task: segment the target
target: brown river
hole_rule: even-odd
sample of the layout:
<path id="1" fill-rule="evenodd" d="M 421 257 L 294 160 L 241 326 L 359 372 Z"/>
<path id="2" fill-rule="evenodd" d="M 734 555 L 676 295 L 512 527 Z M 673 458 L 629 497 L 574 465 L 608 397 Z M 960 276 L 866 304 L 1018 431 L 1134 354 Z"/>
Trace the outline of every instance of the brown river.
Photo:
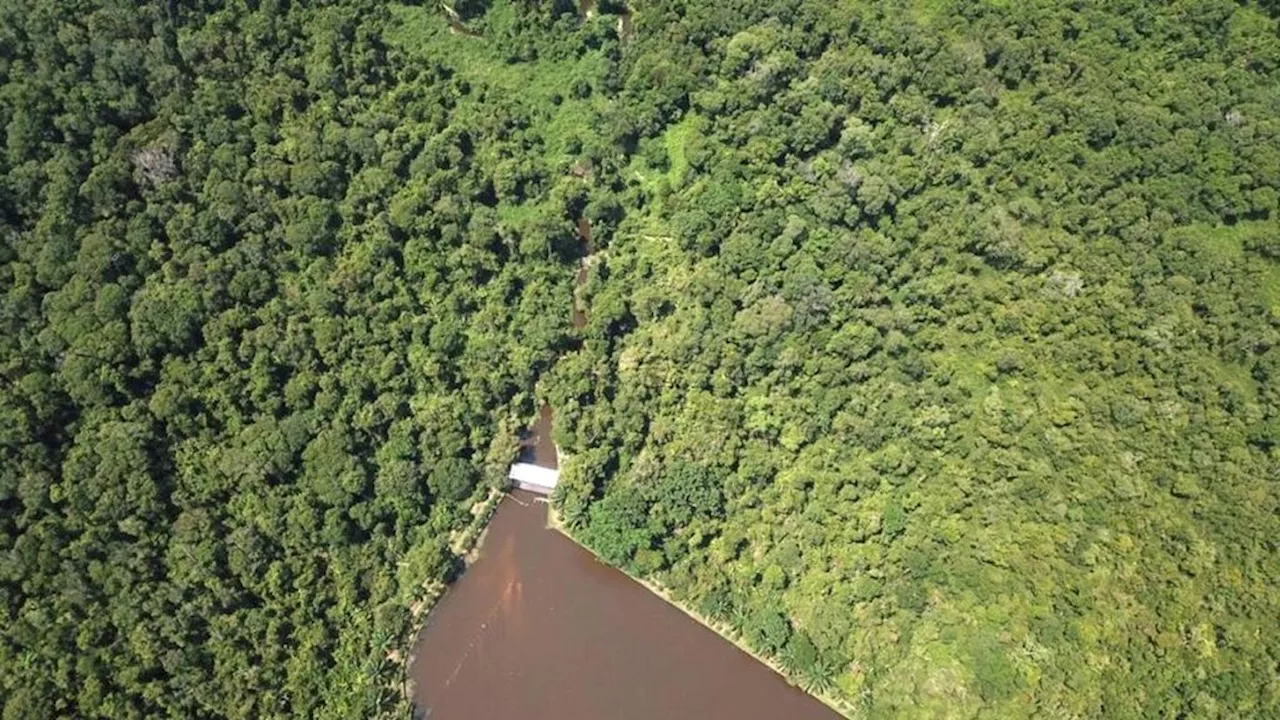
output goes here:
<path id="1" fill-rule="evenodd" d="M 410 670 L 414 685 L 415 717 L 433 720 L 720 720 L 833 720 L 839 716 L 768 668 L 618 571 L 610 568 L 560 533 L 546 527 L 547 505 L 533 494 L 517 492 L 504 499 L 489 526 L 479 556 L 432 611 L 415 647 L 416 659 Z"/>

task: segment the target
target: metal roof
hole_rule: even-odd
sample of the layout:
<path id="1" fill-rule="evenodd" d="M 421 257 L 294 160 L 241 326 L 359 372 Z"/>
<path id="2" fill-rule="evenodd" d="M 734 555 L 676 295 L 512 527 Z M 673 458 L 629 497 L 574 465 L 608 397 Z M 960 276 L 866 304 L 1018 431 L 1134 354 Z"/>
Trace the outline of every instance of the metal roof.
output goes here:
<path id="1" fill-rule="evenodd" d="M 511 466 L 509 478 L 516 482 L 545 489 L 549 491 L 557 485 L 559 476 L 558 470 L 527 463 L 516 463 Z"/>

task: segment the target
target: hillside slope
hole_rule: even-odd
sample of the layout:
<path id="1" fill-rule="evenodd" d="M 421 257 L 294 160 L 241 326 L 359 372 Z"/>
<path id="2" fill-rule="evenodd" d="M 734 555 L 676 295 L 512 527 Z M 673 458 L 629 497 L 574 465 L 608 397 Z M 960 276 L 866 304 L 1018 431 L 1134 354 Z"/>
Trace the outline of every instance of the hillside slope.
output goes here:
<path id="1" fill-rule="evenodd" d="M 1280 639 L 1269 628 L 1280 612 L 1277 499 L 1280 479 L 1280 244 L 1280 52 L 1274 19 L 1232 3 L 896 4 L 798 2 L 731 9 L 697 3 L 655 3 L 640 10 L 620 101 L 635 154 L 624 176 L 627 218 L 610 238 L 588 292 L 590 323 L 581 353 L 558 364 L 553 391 L 573 461 L 561 502 L 579 534 L 611 560 L 657 580 L 786 665 L 800 683 L 836 692 L 856 717 L 1264 717 L 1280 713 Z"/>
<path id="2" fill-rule="evenodd" d="M 0 0 L 0 688 L 4 717 L 354 717 L 405 712 L 397 666 L 418 599 L 455 567 L 447 542 L 513 456 L 513 430 L 549 396 L 568 459 L 558 503 L 574 533 L 610 561 L 656 581 L 782 663 L 797 682 L 842 698 L 852 717 L 1280 717 L 1280 547 L 1280 199 L 1280 45 L 1273 3 L 1179 2 L 646 2 L 457 2 L 454 25 L 435 3 L 238 3 Z M 583 218 L 594 241 L 582 331 L 570 327 Z"/>

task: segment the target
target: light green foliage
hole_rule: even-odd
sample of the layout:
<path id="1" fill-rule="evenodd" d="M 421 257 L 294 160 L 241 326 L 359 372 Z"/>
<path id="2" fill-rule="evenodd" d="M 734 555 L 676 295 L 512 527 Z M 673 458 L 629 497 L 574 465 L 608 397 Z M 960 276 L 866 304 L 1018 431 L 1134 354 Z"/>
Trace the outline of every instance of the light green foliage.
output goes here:
<path id="1" fill-rule="evenodd" d="M 1277 554 L 1267 540 L 1277 527 L 1276 262 L 1280 61 L 1274 18 L 1233 3 L 1063 7 L 1057 4 L 912 2 L 896 5 L 804 3 L 746 12 L 706 5 L 645 8 L 650 28 L 624 56 L 624 68 L 642 74 L 698 37 L 708 56 L 652 87 L 649 103 L 667 109 L 670 87 L 691 88 L 652 130 L 636 129 L 626 181 L 632 200 L 591 287 L 587 341 L 572 365 L 593 368 L 595 388 L 557 371 L 578 401 L 563 433 L 570 453 L 610 453 L 617 470 L 601 478 L 582 537 L 633 570 L 646 571 L 785 665 L 795 680 L 836 692 L 856 717 L 1230 717 L 1280 714 L 1271 641 L 1241 637 L 1280 613 Z M 700 465 L 721 483 L 723 510 L 683 529 L 665 520 L 673 468 Z"/>
<path id="2" fill-rule="evenodd" d="M 457 2 L 464 33 L 434 4 L 150 3 L 0 0 L 0 692 L 7 717 L 358 717 L 405 710 L 388 652 L 402 645 L 418 591 L 451 571 L 448 537 L 511 460 L 513 417 L 532 415 L 534 389 L 552 399 L 568 464 L 557 499 L 571 528 L 610 561 L 654 578 L 780 661 L 797 684 L 836 695 L 856 717 L 1278 717 L 1276 657 L 1280 343 L 1280 50 L 1273 3 L 1191 2 L 648 2 L 637 5 L 632 36 L 620 38 L 617 2 L 581 18 L 572 3 Z M 586 328 L 570 330 L 571 282 L 582 256 L 578 219 L 590 219 L 594 253 L 585 287 Z"/>

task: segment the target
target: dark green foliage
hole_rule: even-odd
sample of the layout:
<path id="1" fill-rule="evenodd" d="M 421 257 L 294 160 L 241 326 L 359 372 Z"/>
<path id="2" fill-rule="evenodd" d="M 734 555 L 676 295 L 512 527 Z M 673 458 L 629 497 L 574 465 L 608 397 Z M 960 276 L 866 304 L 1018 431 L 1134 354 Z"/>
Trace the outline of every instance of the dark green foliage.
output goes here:
<path id="1" fill-rule="evenodd" d="M 654 490 L 655 506 L 651 511 L 668 533 L 683 528 L 696 518 L 704 519 L 721 514 L 723 509 L 719 479 L 707 468 L 687 462 L 679 461 L 665 473 Z"/>
<path id="2" fill-rule="evenodd" d="M 0 689 L 5 717 L 361 717 L 398 706 L 390 650 L 402 640 L 421 584 L 450 572 L 449 535 L 510 460 L 509 418 L 532 412 L 533 389 L 552 397 L 567 465 L 558 498 L 570 527 L 611 562 L 654 577 L 782 662 L 800 685 L 832 693 L 865 717 L 1267 717 L 1280 715 L 1276 668 L 1280 319 L 1280 49 L 1274 12 L 1234 2 L 651 2 L 636 7 L 629 33 L 612 1 L 583 18 L 572 3 L 457 2 L 468 32 L 452 32 L 441 7 L 370 2 L 196 4 L 0 1 Z M 571 282 L 582 255 L 578 218 L 593 224 L 585 328 L 570 331 Z"/>
<path id="3" fill-rule="evenodd" d="M 429 473 L 427 482 L 433 498 L 440 502 L 455 504 L 469 496 L 474 490 L 477 479 L 476 469 L 469 463 L 459 458 L 447 458 L 435 464 Z"/>
<path id="4" fill-rule="evenodd" d="M 540 233 L 497 217 L 485 190 L 501 156 L 514 157 L 526 144 L 510 130 L 524 121 L 461 95 L 448 68 L 409 60 L 386 40 L 397 25 L 385 4 L 355 0 L 312 8 L 271 2 L 213 5 L 104 2 L 0 2 L 0 434 L 0 694 L 5 718 L 365 717 L 398 708 L 398 669 L 388 656 L 408 639 L 411 603 L 452 568 L 447 539 L 489 484 L 479 480 L 512 454 L 495 434 L 514 415 L 532 411 L 525 392 L 567 336 L 570 274 L 556 254 L 517 252 Z M 532 163 L 513 214 L 540 214 L 569 235 L 574 224 L 547 187 L 544 165 Z"/>
<path id="5" fill-rule="evenodd" d="M 626 491 L 620 490 L 610 494 L 605 500 L 592 505 L 586 539 L 604 560 L 615 565 L 626 565 L 632 560 L 638 550 L 647 549 L 653 539 L 646 528 L 647 516 L 647 504 L 641 494 L 636 490 Z"/>
<path id="6" fill-rule="evenodd" d="M 772 608 L 760 608 L 748 616 L 743 632 L 748 642 L 755 648 L 765 653 L 774 654 L 779 652 L 788 645 L 791 635 L 791 628 L 786 619 L 780 612 Z"/>

